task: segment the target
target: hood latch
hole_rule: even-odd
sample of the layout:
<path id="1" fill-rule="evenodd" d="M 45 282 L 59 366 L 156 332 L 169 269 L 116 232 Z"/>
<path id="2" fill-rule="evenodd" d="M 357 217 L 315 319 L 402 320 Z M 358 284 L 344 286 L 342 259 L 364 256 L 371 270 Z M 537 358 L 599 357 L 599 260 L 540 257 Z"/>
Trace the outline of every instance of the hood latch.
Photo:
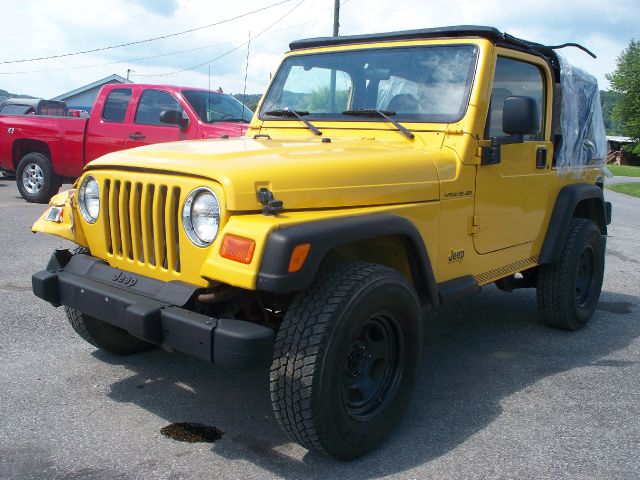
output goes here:
<path id="1" fill-rule="evenodd" d="M 263 205 L 262 215 L 269 216 L 276 215 L 283 211 L 284 208 L 282 200 L 276 200 L 272 192 L 266 188 L 262 187 L 257 193 L 258 201 Z"/>

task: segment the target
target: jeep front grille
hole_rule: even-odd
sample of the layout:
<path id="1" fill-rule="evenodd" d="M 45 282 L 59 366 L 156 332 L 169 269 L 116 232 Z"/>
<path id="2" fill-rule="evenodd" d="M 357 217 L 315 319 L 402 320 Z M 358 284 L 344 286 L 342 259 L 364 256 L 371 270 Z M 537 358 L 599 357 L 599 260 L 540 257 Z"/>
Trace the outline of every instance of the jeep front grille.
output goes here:
<path id="1" fill-rule="evenodd" d="M 108 253 L 117 257 L 136 261 L 147 266 L 164 269 L 171 272 L 180 272 L 179 211 L 180 188 L 148 183 L 104 179 L 102 199 L 105 225 L 105 243 Z"/>

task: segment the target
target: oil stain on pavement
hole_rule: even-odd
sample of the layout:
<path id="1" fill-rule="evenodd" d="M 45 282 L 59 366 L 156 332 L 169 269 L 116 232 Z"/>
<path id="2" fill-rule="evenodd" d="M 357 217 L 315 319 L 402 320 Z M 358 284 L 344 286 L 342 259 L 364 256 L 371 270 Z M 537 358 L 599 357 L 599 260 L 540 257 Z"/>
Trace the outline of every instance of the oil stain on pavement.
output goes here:
<path id="1" fill-rule="evenodd" d="M 213 443 L 222 438 L 224 432 L 215 427 L 197 423 L 174 423 L 160 429 L 160 431 L 163 436 L 182 442 L 193 443 Z"/>

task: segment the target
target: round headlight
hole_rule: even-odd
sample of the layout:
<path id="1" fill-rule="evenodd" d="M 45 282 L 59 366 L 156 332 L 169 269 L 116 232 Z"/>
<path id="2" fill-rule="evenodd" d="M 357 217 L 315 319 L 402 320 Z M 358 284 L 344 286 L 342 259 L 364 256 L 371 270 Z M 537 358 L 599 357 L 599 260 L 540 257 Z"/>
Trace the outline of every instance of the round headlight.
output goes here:
<path id="1" fill-rule="evenodd" d="M 188 237 L 196 246 L 203 247 L 209 246 L 214 240 L 218 232 L 220 221 L 220 207 L 218 199 L 214 192 L 203 186 L 192 191 L 185 200 L 182 213 L 182 220 L 183 226 Z"/>
<path id="2" fill-rule="evenodd" d="M 81 183 L 78 194 L 78 205 L 83 218 L 89 223 L 94 223 L 98 217 L 100 209 L 99 184 L 94 177 L 89 174 Z"/>

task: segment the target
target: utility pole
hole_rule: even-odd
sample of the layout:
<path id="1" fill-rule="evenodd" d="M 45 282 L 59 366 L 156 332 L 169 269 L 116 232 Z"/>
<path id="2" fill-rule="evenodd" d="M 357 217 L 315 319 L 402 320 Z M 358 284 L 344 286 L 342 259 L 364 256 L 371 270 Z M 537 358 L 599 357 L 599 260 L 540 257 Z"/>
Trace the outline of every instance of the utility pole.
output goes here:
<path id="1" fill-rule="evenodd" d="M 331 72 L 329 94 L 330 98 L 330 111 L 334 112 L 336 108 L 335 104 L 336 84 L 336 70 L 331 69 Z M 335 37 L 339 36 L 339 22 L 340 4 L 340 0 L 334 0 L 334 7 L 333 30 L 333 36 Z"/>

